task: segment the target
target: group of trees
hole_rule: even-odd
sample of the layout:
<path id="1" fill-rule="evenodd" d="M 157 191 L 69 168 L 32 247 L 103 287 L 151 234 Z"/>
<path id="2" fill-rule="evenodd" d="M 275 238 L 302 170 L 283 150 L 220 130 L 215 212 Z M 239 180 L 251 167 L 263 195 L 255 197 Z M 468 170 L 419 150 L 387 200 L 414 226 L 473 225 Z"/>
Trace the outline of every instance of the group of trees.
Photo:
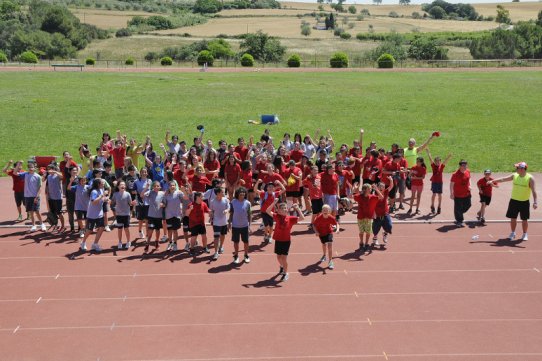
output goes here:
<path id="1" fill-rule="evenodd" d="M 537 20 L 516 23 L 512 29 L 504 29 L 500 28 L 485 36 L 479 39 L 474 39 L 470 44 L 469 49 L 473 58 L 478 59 L 538 59 L 542 58 L 542 11 L 539 11 Z"/>
<path id="2" fill-rule="evenodd" d="M 479 20 L 479 16 L 472 5 L 468 4 L 464 4 L 460 3 L 456 4 L 449 3 L 443 0 L 435 0 L 431 3 L 422 5 L 422 10 L 426 12 L 434 18 L 437 19 L 456 19 L 475 20 Z"/>
<path id="3" fill-rule="evenodd" d="M 366 54 L 366 57 L 371 60 L 376 61 L 383 54 L 390 54 L 396 60 L 400 61 L 409 58 L 417 60 L 444 60 L 448 59 L 448 49 L 442 46 L 436 38 L 428 36 L 416 35 L 409 43 L 401 34 L 395 33 L 391 33 L 382 41 L 381 45 Z"/>
<path id="4" fill-rule="evenodd" d="M 33 0 L 24 7 L 19 3 L 13 0 L 2 0 L 0 4 L 0 49 L 11 59 L 15 59 L 25 52 L 30 51 L 38 57 L 50 59 L 75 57 L 77 51 L 83 49 L 94 39 L 107 37 L 109 33 L 87 24 L 83 24 L 64 6 L 51 4 L 40 0 Z"/>

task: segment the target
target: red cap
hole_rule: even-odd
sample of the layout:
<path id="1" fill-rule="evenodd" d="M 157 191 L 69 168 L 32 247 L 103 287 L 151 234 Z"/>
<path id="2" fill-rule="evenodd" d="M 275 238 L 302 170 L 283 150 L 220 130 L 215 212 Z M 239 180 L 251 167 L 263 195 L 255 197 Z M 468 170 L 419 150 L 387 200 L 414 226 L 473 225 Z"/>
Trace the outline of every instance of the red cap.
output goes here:
<path id="1" fill-rule="evenodd" d="M 439 137 L 440 136 L 440 132 L 438 131 L 436 131 L 432 133 L 432 136 L 435 137 Z"/>

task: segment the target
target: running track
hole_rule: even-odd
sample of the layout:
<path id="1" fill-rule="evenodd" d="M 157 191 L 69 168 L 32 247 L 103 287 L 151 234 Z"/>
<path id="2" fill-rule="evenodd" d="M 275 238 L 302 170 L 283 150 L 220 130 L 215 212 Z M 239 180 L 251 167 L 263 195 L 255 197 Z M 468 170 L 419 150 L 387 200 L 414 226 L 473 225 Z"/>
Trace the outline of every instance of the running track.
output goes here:
<path id="1" fill-rule="evenodd" d="M 271 247 L 259 245 L 262 236 L 253 236 L 251 264 L 231 265 L 231 243 L 227 242 L 224 256 L 214 263 L 206 257 L 189 258 L 183 251 L 169 256 L 162 245 L 160 251 L 143 257 L 141 248 L 116 252 L 116 236 L 109 232 L 101 242 L 106 250 L 101 255 L 76 253 L 78 239 L 40 233 L 28 234 L 26 228 L 0 228 L 0 360 L 350 360 L 542 360 L 542 226 L 532 222 L 528 242 L 510 242 L 503 238 L 509 233 L 508 224 L 496 222 L 483 227 L 455 229 L 449 223 L 411 224 L 397 222 L 387 250 L 364 255 L 353 251 L 358 244 L 355 225 L 346 224 L 335 242 L 336 268 L 332 271 L 322 269 L 317 262 L 321 254 L 320 242 L 301 225 L 296 227 L 290 262 L 290 281 L 277 284 L 277 265 Z M 9 220 L 14 212 L 5 177 L 1 182 L 2 220 Z M 497 194 L 490 219 L 502 218 L 502 207 L 510 193 L 504 186 Z M 477 205 L 475 200 L 469 219 L 473 218 Z"/>

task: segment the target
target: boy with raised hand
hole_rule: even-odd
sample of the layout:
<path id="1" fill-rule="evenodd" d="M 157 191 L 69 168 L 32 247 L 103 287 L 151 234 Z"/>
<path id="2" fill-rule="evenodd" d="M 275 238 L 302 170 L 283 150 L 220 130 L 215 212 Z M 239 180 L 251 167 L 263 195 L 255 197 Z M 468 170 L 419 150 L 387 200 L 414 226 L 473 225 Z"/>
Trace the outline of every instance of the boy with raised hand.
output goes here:
<path id="1" fill-rule="evenodd" d="M 19 173 L 19 175 L 24 181 L 24 190 L 25 206 L 27 211 L 30 215 L 32 224 L 30 231 L 33 232 L 37 230 L 36 219 L 41 223 L 41 230 L 46 232 L 46 227 L 42 220 L 39 210 L 40 210 L 40 194 L 42 183 L 42 179 L 40 175 L 35 172 L 35 164 L 32 162 L 28 162 L 28 171 Z"/>
<path id="2" fill-rule="evenodd" d="M 492 196 L 492 188 L 499 186 L 495 183 L 490 183 L 493 179 L 491 176 L 492 173 L 490 169 L 486 169 L 484 172 L 484 177 L 478 180 L 477 185 L 479 192 L 481 205 L 480 209 L 477 213 L 477 217 L 481 224 L 485 224 L 485 213 L 486 207 L 490 205 Z"/>
<path id="3" fill-rule="evenodd" d="M 210 215 L 210 219 L 213 227 L 215 252 L 213 256 L 213 260 L 217 260 L 224 250 L 223 247 L 225 237 L 228 231 L 228 212 L 230 208 L 230 202 L 224 195 L 224 189 L 217 186 L 212 191 L 216 197 L 209 201 Z"/>
<path id="4" fill-rule="evenodd" d="M 426 148 L 427 154 L 431 164 L 432 171 L 432 175 L 430 179 L 431 183 L 432 196 L 431 201 L 431 212 L 435 214 L 435 199 L 438 198 L 438 206 L 436 209 L 436 214 L 440 214 L 441 212 L 442 195 L 443 185 L 443 172 L 447 162 L 451 159 L 452 155 L 453 154 L 449 153 L 443 162 L 440 157 L 432 158 L 429 148 Z"/>
<path id="5" fill-rule="evenodd" d="M 322 248 L 323 254 L 320 260 L 320 263 L 326 261 L 326 251 L 329 258 L 328 269 L 334 269 L 334 264 L 332 259 L 333 255 L 333 251 L 332 247 L 334 228 L 338 225 L 335 219 L 331 213 L 331 208 L 327 205 L 323 205 L 321 213 L 317 215 L 313 222 L 315 234 L 320 240 L 322 244 Z"/>
<path id="6" fill-rule="evenodd" d="M 21 207 L 24 202 L 24 179 L 19 176 L 20 173 L 23 172 L 22 166 L 24 161 L 18 161 L 14 164 L 12 169 L 9 169 L 13 162 L 14 161 L 10 160 L 3 169 L 3 173 L 11 177 L 13 182 L 13 189 L 15 201 L 18 212 L 18 216 L 17 221 L 21 221 L 23 220 Z M 30 217 L 27 213 L 27 219 Z"/>

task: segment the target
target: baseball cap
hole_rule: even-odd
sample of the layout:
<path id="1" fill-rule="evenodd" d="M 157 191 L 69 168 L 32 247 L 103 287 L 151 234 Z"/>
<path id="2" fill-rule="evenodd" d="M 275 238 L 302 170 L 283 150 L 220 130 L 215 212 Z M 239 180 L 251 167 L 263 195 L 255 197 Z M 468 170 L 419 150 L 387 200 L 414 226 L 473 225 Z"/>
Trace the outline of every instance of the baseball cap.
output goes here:
<path id="1" fill-rule="evenodd" d="M 516 168 L 520 168 L 527 169 L 528 166 L 526 162 L 518 162 L 520 163 L 516 163 L 515 166 Z"/>
<path id="2" fill-rule="evenodd" d="M 465 160 L 463 159 L 462 159 L 461 161 L 460 159 L 459 165 L 465 165 L 469 163 Z"/>
<path id="3" fill-rule="evenodd" d="M 484 174 L 490 174 L 493 172 L 489 169 L 486 169 L 484 172 Z"/>

